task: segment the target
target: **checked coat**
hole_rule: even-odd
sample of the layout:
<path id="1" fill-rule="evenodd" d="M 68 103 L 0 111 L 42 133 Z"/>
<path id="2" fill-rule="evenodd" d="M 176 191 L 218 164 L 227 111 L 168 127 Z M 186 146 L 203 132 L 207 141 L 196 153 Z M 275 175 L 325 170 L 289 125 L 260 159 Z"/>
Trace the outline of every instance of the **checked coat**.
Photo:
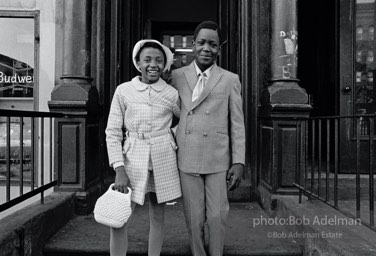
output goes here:
<path id="1" fill-rule="evenodd" d="M 149 191 L 150 185 L 150 180 L 154 180 L 154 187 L 157 197 L 158 203 L 166 202 L 177 198 L 181 196 L 181 192 L 179 176 L 176 157 L 176 147 L 174 139 L 170 131 L 173 115 L 179 117 L 180 113 L 180 102 L 177 90 L 166 83 L 161 79 L 157 82 L 153 84 L 146 84 L 141 82 L 139 77 L 135 77 L 129 82 L 124 83 L 118 86 L 115 92 L 111 105 L 106 131 L 106 138 L 109 161 L 111 166 L 115 163 L 124 162 L 124 166 L 134 190 L 132 192 L 132 201 L 142 205 L 144 203 L 145 193 Z M 152 166 L 153 172 L 148 170 Z M 139 134 L 143 134 L 144 137 L 140 137 Z M 126 131 L 127 136 L 123 133 Z M 149 177 L 152 173 L 153 177 Z"/>

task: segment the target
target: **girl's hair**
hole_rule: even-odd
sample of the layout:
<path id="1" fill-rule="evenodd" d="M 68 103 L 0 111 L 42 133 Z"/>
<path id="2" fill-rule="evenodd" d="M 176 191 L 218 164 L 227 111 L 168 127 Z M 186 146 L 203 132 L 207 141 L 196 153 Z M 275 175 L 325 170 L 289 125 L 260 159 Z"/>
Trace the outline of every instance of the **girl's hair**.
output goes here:
<path id="1" fill-rule="evenodd" d="M 146 48 L 154 48 L 159 50 L 163 53 L 165 65 L 167 60 L 166 54 L 162 47 L 158 44 L 153 42 L 147 42 L 143 44 L 140 48 L 135 57 L 136 61 L 139 61 L 140 59 L 140 55 L 143 49 Z"/>

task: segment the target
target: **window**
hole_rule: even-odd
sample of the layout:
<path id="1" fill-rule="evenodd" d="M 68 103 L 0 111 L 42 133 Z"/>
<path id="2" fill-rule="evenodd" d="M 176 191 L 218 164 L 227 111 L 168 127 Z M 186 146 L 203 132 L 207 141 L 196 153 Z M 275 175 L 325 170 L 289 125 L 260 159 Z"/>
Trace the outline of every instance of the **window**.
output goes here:
<path id="1" fill-rule="evenodd" d="M 363 28 L 360 26 L 358 26 L 356 30 L 356 39 L 359 41 L 363 40 Z"/>
<path id="2" fill-rule="evenodd" d="M 192 50 L 192 44 L 193 36 L 191 35 L 179 35 L 173 34 L 175 35 L 163 35 L 163 44 L 168 47 L 170 48 L 174 55 L 174 61 L 171 68 L 174 69 L 179 68 L 183 66 L 189 65 L 193 60 L 194 58 Z"/>
<path id="3" fill-rule="evenodd" d="M 369 41 L 373 41 L 374 39 L 374 27 L 372 24 L 370 27 L 369 25 L 368 32 L 368 39 Z"/>
<path id="4" fill-rule="evenodd" d="M 0 98 L 33 98 L 35 93 L 36 83 L 37 80 L 34 74 L 38 74 L 37 65 L 37 57 L 39 43 L 38 40 L 38 12 L 28 12 L 4 11 L 0 13 L 0 32 L 1 36 L 0 45 Z"/>
<path id="5" fill-rule="evenodd" d="M 374 29 L 374 22 L 375 0 L 356 0 L 356 33 L 357 37 L 356 46 L 356 56 L 355 71 L 356 83 L 354 95 L 355 100 L 354 113 L 357 114 L 372 114 L 376 113 L 376 101 L 374 75 L 376 68 L 374 57 L 375 46 Z M 367 40 L 363 39 L 364 34 L 367 34 Z M 368 28 L 363 35 L 363 28 Z"/>
<path id="6" fill-rule="evenodd" d="M 0 45 L 0 109 L 29 110 L 34 110 L 34 105 L 37 94 L 38 68 L 39 34 L 39 11 L 0 11 L 0 32 L 1 36 Z M 10 118 L 11 164 L 11 175 L 15 176 L 20 175 L 18 165 L 13 163 L 19 158 L 20 151 L 19 147 L 20 131 L 20 118 Z M 30 165 L 31 159 L 32 122 L 30 118 L 25 118 L 23 121 L 23 158 L 25 162 L 24 168 L 25 174 L 25 180 L 30 179 Z M 0 181 L 3 177 L 5 168 L 7 132 L 7 119 L 4 117 L 0 117 Z"/>
<path id="7" fill-rule="evenodd" d="M 354 113 L 358 115 L 371 114 L 376 114 L 376 86 L 374 78 L 376 67 L 374 56 L 375 48 L 374 26 L 375 20 L 375 0 L 356 0 L 356 40 L 355 45 L 356 49 L 355 64 L 355 80 L 354 103 Z M 361 118 L 359 123 L 360 127 L 360 135 L 369 135 L 368 124 L 369 126 L 368 119 Z"/>

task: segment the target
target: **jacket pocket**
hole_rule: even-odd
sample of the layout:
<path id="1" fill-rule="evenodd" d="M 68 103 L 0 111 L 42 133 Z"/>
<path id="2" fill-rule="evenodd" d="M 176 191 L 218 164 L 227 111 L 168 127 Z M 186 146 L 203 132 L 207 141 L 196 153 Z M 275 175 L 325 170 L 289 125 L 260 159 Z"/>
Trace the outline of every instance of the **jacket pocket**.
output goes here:
<path id="1" fill-rule="evenodd" d="M 219 99 L 224 99 L 228 96 L 224 93 L 212 93 L 214 97 L 214 98 Z"/>
<path id="2" fill-rule="evenodd" d="M 216 133 L 227 135 L 228 135 L 228 131 L 224 129 L 222 130 L 217 130 Z"/>

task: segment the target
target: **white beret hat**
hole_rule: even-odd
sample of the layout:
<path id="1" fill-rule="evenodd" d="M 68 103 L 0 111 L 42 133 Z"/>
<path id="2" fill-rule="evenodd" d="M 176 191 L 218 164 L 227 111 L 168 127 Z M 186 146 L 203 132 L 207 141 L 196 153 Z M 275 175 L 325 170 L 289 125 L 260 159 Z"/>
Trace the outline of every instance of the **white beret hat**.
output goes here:
<path id="1" fill-rule="evenodd" d="M 136 68 L 136 69 L 140 71 L 137 64 L 136 56 L 143 45 L 148 42 L 152 42 L 157 44 L 161 46 L 164 51 L 166 56 L 165 67 L 163 71 L 165 71 L 169 70 L 173 62 L 173 55 L 170 49 L 159 42 L 159 41 L 151 39 L 144 39 L 146 40 L 141 40 L 137 42 L 133 49 L 132 57 L 133 63 Z"/>

